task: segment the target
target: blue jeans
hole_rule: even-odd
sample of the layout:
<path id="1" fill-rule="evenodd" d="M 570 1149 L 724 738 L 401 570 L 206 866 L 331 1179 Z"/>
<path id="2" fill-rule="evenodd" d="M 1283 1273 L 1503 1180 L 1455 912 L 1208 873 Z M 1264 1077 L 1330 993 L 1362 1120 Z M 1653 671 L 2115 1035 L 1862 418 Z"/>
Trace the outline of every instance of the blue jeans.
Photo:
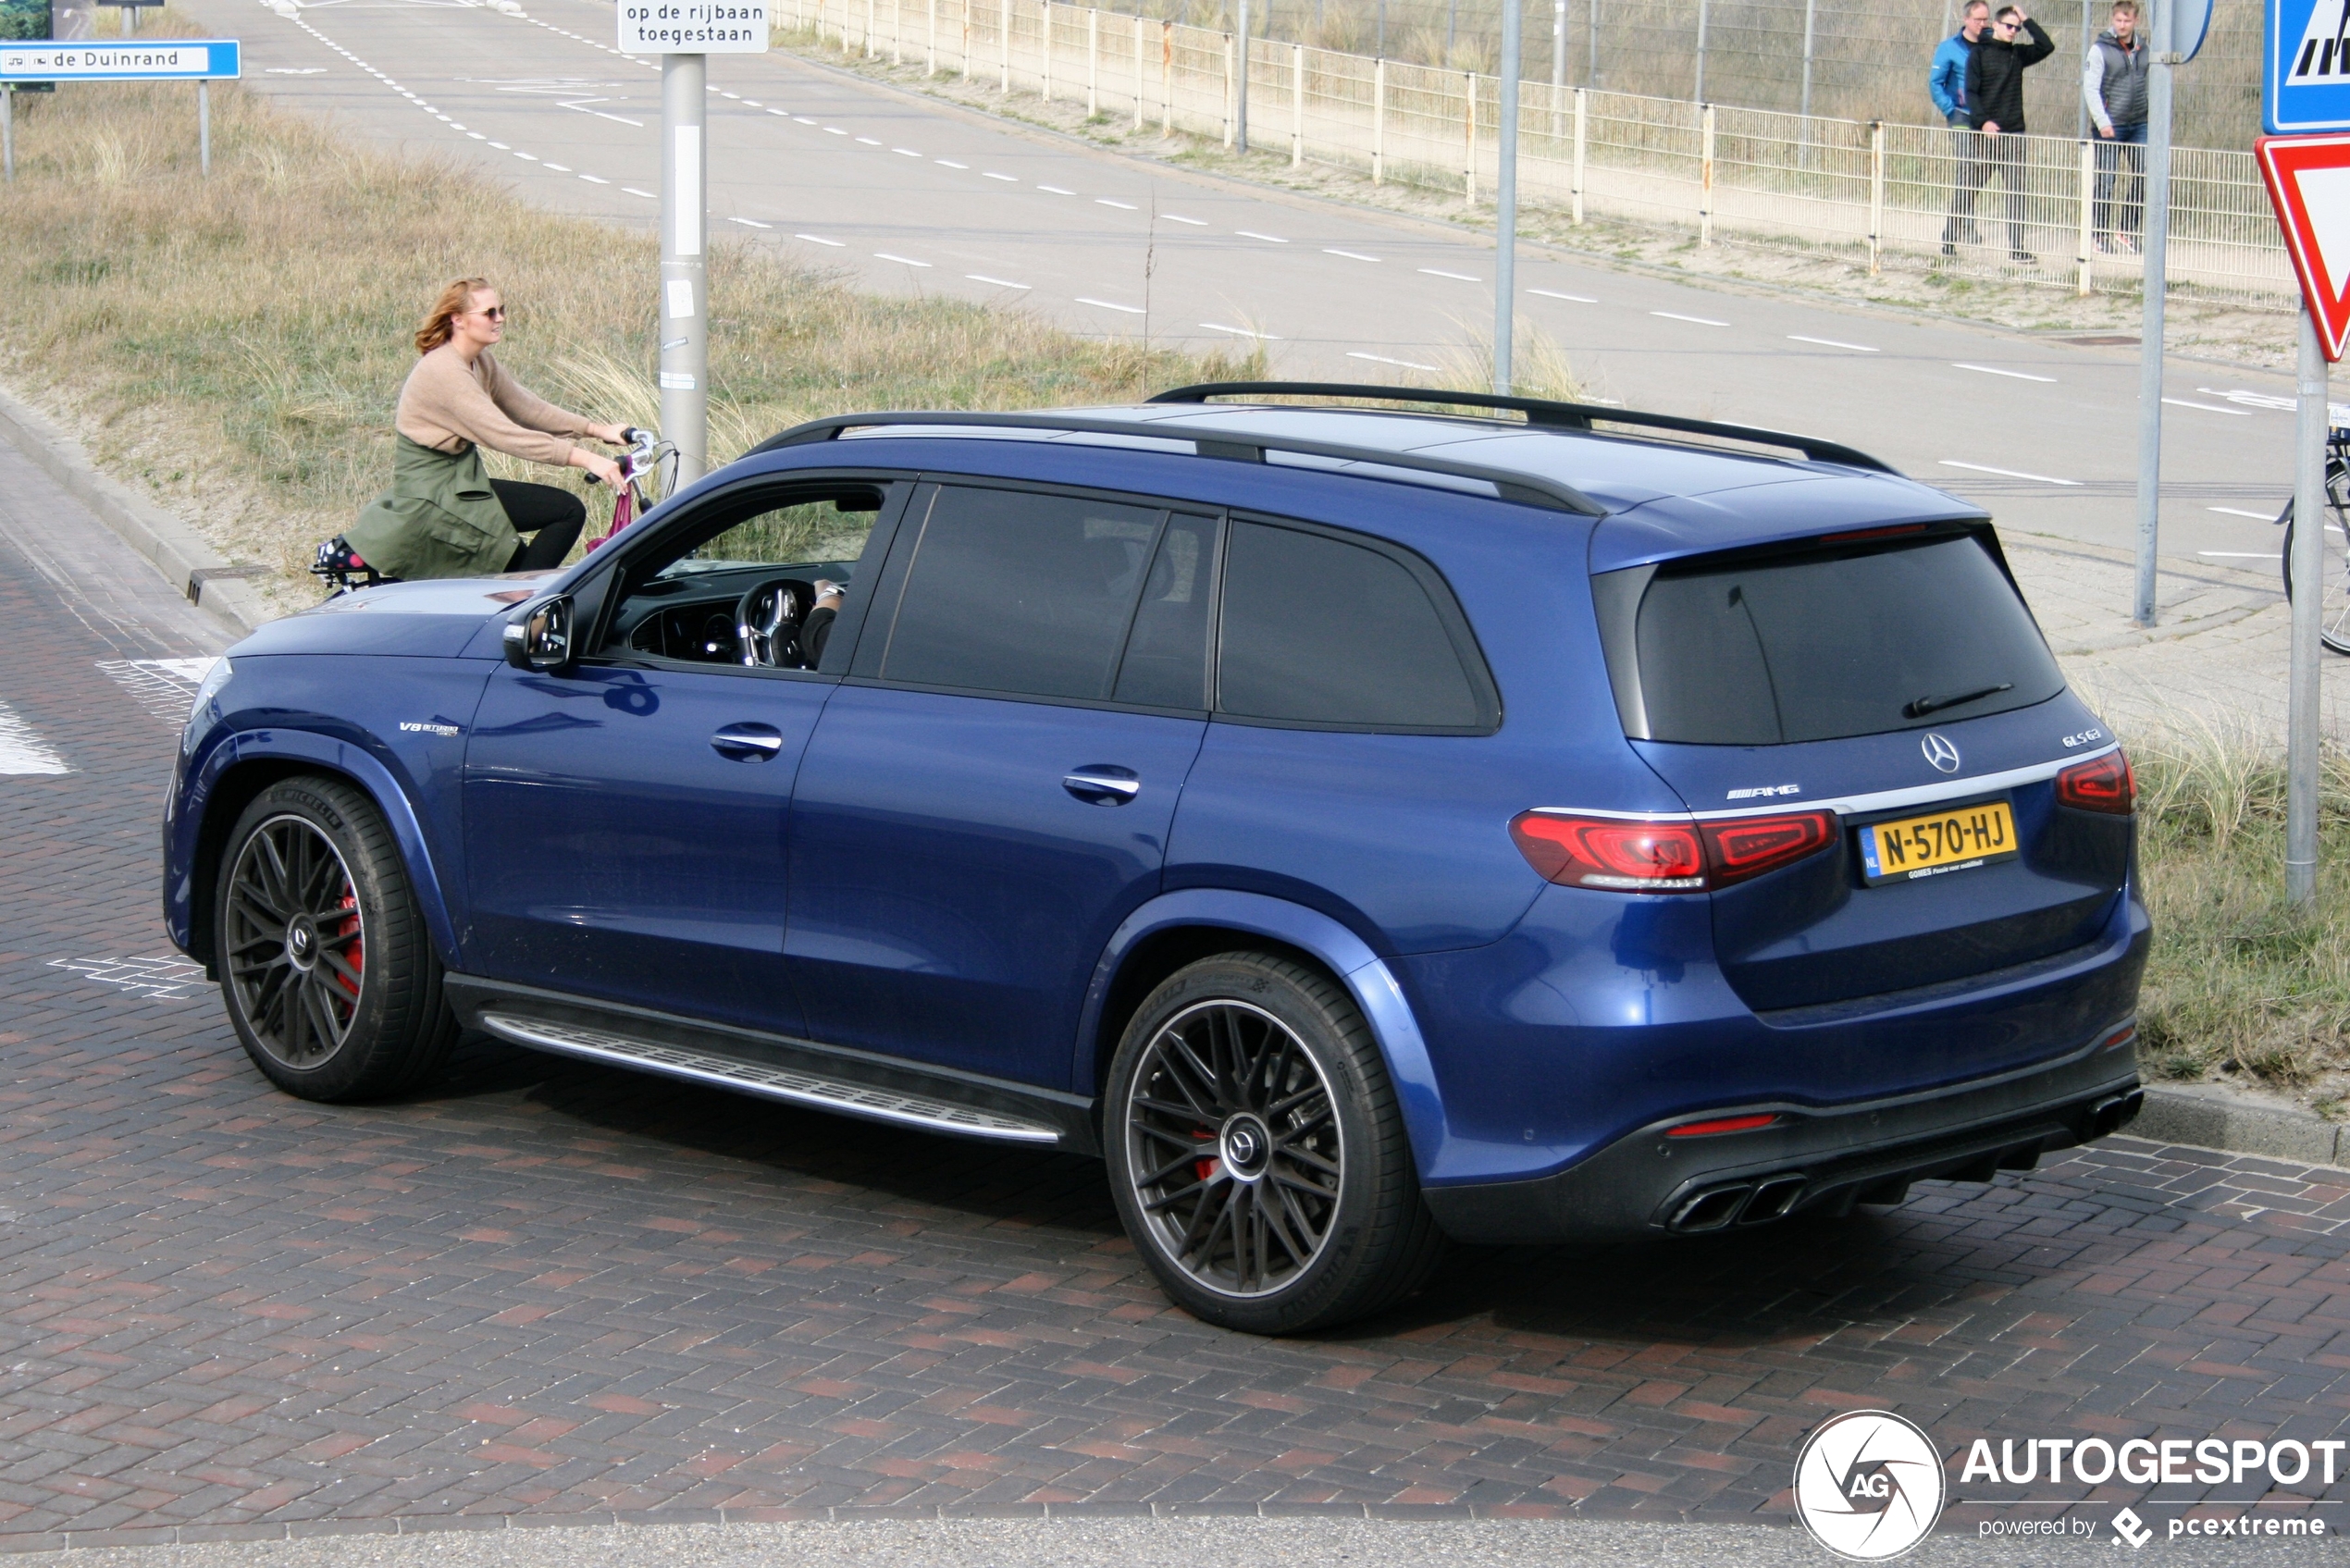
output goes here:
<path id="1" fill-rule="evenodd" d="M 2146 122 L 2116 126 L 2113 138 L 2096 138 L 2094 225 L 2100 238 L 2119 234 L 2136 237 L 2143 226 Z"/>

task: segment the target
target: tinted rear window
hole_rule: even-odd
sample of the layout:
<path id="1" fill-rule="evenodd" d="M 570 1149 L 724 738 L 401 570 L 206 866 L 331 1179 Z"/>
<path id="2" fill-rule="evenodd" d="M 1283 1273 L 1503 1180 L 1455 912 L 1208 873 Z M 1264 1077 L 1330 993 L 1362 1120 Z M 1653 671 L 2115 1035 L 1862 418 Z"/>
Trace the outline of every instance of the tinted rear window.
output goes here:
<path id="1" fill-rule="evenodd" d="M 1956 722 L 2037 703 L 2060 692 L 2064 680 L 2027 610 L 1985 545 L 1973 537 L 1942 537 L 1916 543 L 1656 572 L 1639 602 L 1632 640 L 1647 739 L 1702 744 L 1762 745 L 1830 739 Z"/>
<path id="2" fill-rule="evenodd" d="M 1428 589 L 1403 562 L 1384 553 L 1317 534 L 1250 523 L 1235 523 L 1231 533 L 1222 611 L 1218 709 L 1227 715 L 1276 722 L 1376 729 L 1473 729 L 1490 725 L 1490 709 Z"/>

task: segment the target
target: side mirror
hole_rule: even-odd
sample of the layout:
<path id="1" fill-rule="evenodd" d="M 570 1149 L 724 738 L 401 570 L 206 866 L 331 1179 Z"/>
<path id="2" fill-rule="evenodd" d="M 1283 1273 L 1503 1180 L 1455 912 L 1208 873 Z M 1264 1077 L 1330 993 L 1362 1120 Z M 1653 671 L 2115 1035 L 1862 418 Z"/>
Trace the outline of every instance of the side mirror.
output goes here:
<path id="1" fill-rule="evenodd" d="M 573 656 L 574 605 L 569 596 L 558 596 L 527 608 L 503 628 L 503 650 L 507 662 L 514 668 L 542 673 L 558 673 L 569 665 Z"/>

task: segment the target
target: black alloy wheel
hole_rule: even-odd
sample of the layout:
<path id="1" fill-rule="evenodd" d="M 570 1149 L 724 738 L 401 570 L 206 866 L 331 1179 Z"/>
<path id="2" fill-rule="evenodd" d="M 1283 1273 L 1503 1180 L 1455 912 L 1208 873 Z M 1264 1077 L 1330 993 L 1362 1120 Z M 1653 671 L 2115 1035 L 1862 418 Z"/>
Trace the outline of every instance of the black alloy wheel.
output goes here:
<path id="1" fill-rule="evenodd" d="M 343 1047 L 356 1020 L 365 977 L 365 932 L 355 885 L 340 851 L 319 825 L 304 815 L 290 811 L 261 822 L 245 839 L 229 881 L 220 938 L 224 969 L 255 1040 L 273 1060 L 296 1070 L 314 1069 Z"/>
<path id="2" fill-rule="evenodd" d="M 441 972 L 388 824 L 365 794 L 340 781 L 303 776 L 264 790 L 241 815 L 220 858 L 215 890 L 214 957 L 229 1019 L 250 1057 L 279 1087 L 309 1099 L 344 1101 L 391 1093 L 411 1084 L 438 1066 L 456 1039 L 458 1025 L 441 992 Z"/>
<path id="3" fill-rule="evenodd" d="M 1328 1081 L 1294 1032 L 1270 1013 L 1244 1002 L 1223 1000 L 1195 1003 L 1162 1025 L 1144 1048 L 1127 1122 L 1128 1154 L 1138 1204 L 1171 1261 L 1204 1289 L 1243 1299 L 1276 1292 L 1309 1266 L 1327 1243 L 1338 1208 L 1345 1150 Z"/>
<path id="4" fill-rule="evenodd" d="M 1194 1315 L 1221 1326 L 1261 1333 L 1295 1332 L 1368 1315 L 1418 1288 L 1440 1261 L 1444 1241 L 1421 1197 L 1399 1106 L 1372 1032 L 1346 992 L 1326 974 L 1280 956 L 1238 952 L 1200 960 L 1162 982 L 1130 1019 L 1109 1073 L 1105 1143 L 1120 1217 L 1167 1293 Z"/>

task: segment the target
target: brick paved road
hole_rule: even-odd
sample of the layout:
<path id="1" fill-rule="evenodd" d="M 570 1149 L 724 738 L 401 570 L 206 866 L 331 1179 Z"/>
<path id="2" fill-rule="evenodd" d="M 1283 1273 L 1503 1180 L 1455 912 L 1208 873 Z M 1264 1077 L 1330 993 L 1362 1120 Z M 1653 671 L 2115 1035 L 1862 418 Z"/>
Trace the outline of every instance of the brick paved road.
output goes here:
<path id="1" fill-rule="evenodd" d="M 896 1133 L 505 1048 L 468 1047 L 448 1081 L 404 1104 L 317 1108 L 273 1093 L 239 1054 L 210 994 L 171 964 L 155 913 L 155 815 L 173 739 L 170 660 L 206 652 L 204 627 L 155 592 L 109 605 L 69 589 L 109 557 L 21 466 L 0 461 L 0 623 L 9 629 L 0 698 L 75 771 L 0 779 L 0 1538 L 20 1548 L 153 1530 L 484 1515 L 758 1516 L 768 1509 L 1326 1505 L 1781 1520 L 1794 1444 L 1834 1410 L 1889 1404 L 1956 1446 L 1975 1436 L 2329 1437 L 2350 1411 L 2345 1176 L 2122 1142 L 1991 1189 L 1930 1187 L 1895 1214 L 1670 1247 L 1469 1253 L 1408 1311 L 1347 1333 L 1278 1344 L 1218 1333 L 1168 1309 L 1138 1266 L 1088 1164 Z M 86 545 L 35 568 L 10 537 Z"/>

